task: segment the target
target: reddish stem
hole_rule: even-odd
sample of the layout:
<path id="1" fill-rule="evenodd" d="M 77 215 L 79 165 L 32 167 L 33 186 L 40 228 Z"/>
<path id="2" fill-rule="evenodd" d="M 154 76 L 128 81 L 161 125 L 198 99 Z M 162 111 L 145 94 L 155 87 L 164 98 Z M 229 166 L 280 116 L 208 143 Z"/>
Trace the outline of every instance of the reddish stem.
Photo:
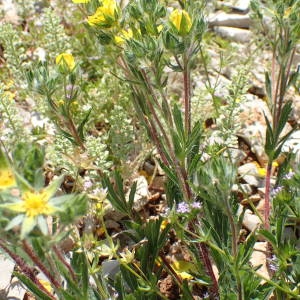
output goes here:
<path id="1" fill-rule="evenodd" d="M 272 167 L 272 162 L 268 162 L 266 175 L 265 186 L 265 196 L 264 215 L 264 225 L 266 230 L 269 230 L 270 228 L 270 219 L 269 221 L 270 215 L 270 194 L 271 184 L 270 186 Z"/>
<path id="2" fill-rule="evenodd" d="M 6 247 L 5 243 L 1 238 L 0 242 L 0 246 L 15 262 L 19 268 L 22 274 L 23 274 L 29 279 L 44 293 L 48 295 L 51 299 L 55 300 L 57 298 L 54 298 L 52 294 L 43 286 L 37 278 L 35 274 L 35 270 L 29 266 L 27 264 L 21 257 L 14 253 L 7 247 Z"/>
<path id="3" fill-rule="evenodd" d="M 62 288 L 61 287 L 61 285 L 55 278 L 48 270 L 38 257 L 36 255 L 34 252 L 34 251 L 27 241 L 23 240 L 22 245 L 23 243 L 23 248 L 24 250 L 31 259 L 36 265 L 46 276 L 53 285 L 54 286 L 58 289 Z"/>

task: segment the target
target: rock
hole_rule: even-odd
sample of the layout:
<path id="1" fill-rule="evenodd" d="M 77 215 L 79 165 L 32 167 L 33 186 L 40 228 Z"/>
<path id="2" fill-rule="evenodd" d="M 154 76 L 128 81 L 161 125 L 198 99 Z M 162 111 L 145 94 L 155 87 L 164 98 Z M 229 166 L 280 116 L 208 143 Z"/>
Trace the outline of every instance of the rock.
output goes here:
<path id="1" fill-rule="evenodd" d="M 267 279 L 271 279 L 270 278 L 267 267 L 267 259 L 266 255 L 268 248 L 268 242 L 256 242 L 254 246 L 254 250 L 251 256 L 250 261 L 253 267 L 257 267 L 261 265 L 261 266 L 256 272 L 261 275 Z M 262 284 L 266 281 L 262 280 Z"/>
<path id="2" fill-rule="evenodd" d="M 241 13 L 246 13 L 248 12 L 250 8 L 250 4 L 251 0 L 231 0 L 233 1 L 228 1 L 224 3 L 222 2 L 218 2 L 218 4 L 224 7 L 231 8 L 229 9 L 235 10 Z"/>
<path id="3" fill-rule="evenodd" d="M 214 29 L 215 32 L 222 37 L 229 40 L 240 43 L 245 43 L 250 42 L 252 34 L 249 30 L 239 28 L 220 26 L 215 26 Z"/>
<path id="4" fill-rule="evenodd" d="M 1 254 L 0 255 L 0 266 L 1 270 L 0 283 L 0 290 L 5 289 L 9 286 L 11 278 L 12 273 L 14 269 L 15 263 L 6 257 Z"/>
<path id="5" fill-rule="evenodd" d="M 208 25 L 209 27 L 218 26 L 222 26 L 240 28 L 249 29 L 250 25 L 250 19 L 249 15 L 231 14 L 227 14 L 223 12 L 220 12 L 210 17 L 208 21 Z"/>
<path id="6" fill-rule="evenodd" d="M 255 194 L 250 196 L 249 197 L 242 200 L 241 203 L 241 204 L 245 205 L 251 203 L 256 203 L 260 201 L 261 200 L 261 196 L 259 194 Z"/>
<path id="7" fill-rule="evenodd" d="M 213 72 L 209 74 L 211 86 L 215 88 L 214 95 L 214 96 L 222 99 L 226 99 L 229 95 L 228 87 L 231 83 L 231 81 L 224 76 L 221 75 L 216 72 Z M 207 80 L 206 76 L 202 75 L 195 76 L 194 80 L 195 84 L 195 89 L 198 89 L 203 92 L 207 94 Z M 211 100 L 211 95 L 207 95 L 207 100 Z"/>
<path id="8" fill-rule="evenodd" d="M 235 192 L 240 192 L 244 194 L 248 195 L 252 193 L 252 188 L 250 184 L 234 184 L 232 188 L 232 191 Z"/>
<path id="9" fill-rule="evenodd" d="M 138 212 L 139 211 L 147 204 L 148 200 L 149 191 L 148 188 L 148 184 L 146 178 L 143 176 L 139 176 L 136 180 L 135 178 L 135 182 L 137 182 L 136 192 L 134 196 L 134 200 L 133 205 L 134 210 Z M 129 191 L 126 196 L 127 201 L 129 197 L 129 196 Z"/>
<path id="10" fill-rule="evenodd" d="M 120 263 L 116 260 L 106 260 L 101 263 L 102 268 L 102 274 L 104 278 L 109 278 L 113 280 L 114 279 L 116 274 L 120 271 Z"/>
<path id="11" fill-rule="evenodd" d="M 26 291 L 22 286 L 19 280 L 15 277 L 12 278 L 12 274 L 14 270 L 15 263 L 8 258 L 7 259 L 4 255 L 0 254 L 0 268 L 1 272 L 0 281 L 0 299 L 9 299 L 22 300 L 24 297 Z"/>
<path id="12" fill-rule="evenodd" d="M 241 177 L 243 179 L 250 185 L 256 187 L 260 187 L 264 186 L 264 183 L 265 179 L 259 175 L 257 163 L 252 163 L 247 163 L 238 167 L 238 173 Z"/>
<path id="13" fill-rule="evenodd" d="M 259 217 L 252 213 L 252 211 L 248 209 L 246 209 L 243 220 L 242 224 L 251 232 L 255 231 L 260 225 L 262 223 Z"/>
<path id="14" fill-rule="evenodd" d="M 265 140 L 266 128 L 265 115 L 271 121 L 271 114 L 266 102 L 253 95 L 246 95 L 246 101 L 242 102 L 240 109 L 241 111 L 239 118 L 241 123 L 241 129 L 239 135 L 247 142 L 250 147 L 252 152 L 255 154 L 261 165 L 265 165 L 265 164 L 268 159 L 265 153 L 264 146 Z"/>

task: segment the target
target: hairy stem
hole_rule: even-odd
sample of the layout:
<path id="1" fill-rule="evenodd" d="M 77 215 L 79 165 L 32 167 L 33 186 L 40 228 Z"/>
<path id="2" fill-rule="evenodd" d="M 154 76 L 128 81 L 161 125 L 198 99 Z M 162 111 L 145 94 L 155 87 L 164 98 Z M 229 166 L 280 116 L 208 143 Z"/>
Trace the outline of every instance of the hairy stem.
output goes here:
<path id="1" fill-rule="evenodd" d="M 15 262 L 19 268 L 22 274 L 23 274 L 29 279 L 44 293 L 48 295 L 51 299 L 55 300 L 54 296 L 45 288 L 37 278 L 35 274 L 35 270 L 29 266 L 27 264 L 21 257 L 14 253 L 7 247 L 6 247 L 5 243 L 1 238 L 0 240 L 0 246 Z"/>
<path id="2" fill-rule="evenodd" d="M 37 256 L 34 252 L 34 251 L 27 241 L 23 240 L 22 243 L 23 245 L 23 249 L 36 265 L 45 275 L 53 285 L 54 287 L 58 289 L 62 288 L 61 284 L 57 281 L 55 277 L 49 272 L 47 268 Z"/>

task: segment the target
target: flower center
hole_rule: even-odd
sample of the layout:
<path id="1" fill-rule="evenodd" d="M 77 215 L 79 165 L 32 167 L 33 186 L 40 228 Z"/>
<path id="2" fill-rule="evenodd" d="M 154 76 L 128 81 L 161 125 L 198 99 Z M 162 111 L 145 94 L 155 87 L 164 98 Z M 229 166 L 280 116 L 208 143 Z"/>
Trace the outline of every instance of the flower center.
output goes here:
<path id="1" fill-rule="evenodd" d="M 26 214 L 30 217 L 35 217 L 35 216 L 43 214 L 48 215 L 54 212 L 54 208 L 49 205 L 48 202 L 47 196 L 45 193 L 41 192 L 34 192 L 28 191 L 23 194 L 24 207 Z"/>

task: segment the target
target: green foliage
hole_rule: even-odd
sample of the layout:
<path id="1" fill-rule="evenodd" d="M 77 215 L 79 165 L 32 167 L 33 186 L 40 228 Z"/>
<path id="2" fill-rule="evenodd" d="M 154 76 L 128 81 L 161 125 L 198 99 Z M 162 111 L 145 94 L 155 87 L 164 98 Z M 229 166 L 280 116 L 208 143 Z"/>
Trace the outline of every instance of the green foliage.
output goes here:
<path id="1" fill-rule="evenodd" d="M 235 49 L 226 41 L 206 33 L 205 1 L 173 1 L 141 0 L 113 2 L 93 0 L 82 4 L 59 1 L 39 3 L 16 1 L 17 9 L 22 20 L 22 26 L 0 25 L 0 40 L 5 58 L 0 93 L 1 135 L 0 172 L 0 247 L 18 264 L 16 275 L 38 299 L 56 299 L 166 299 L 162 286 L 170 283 L 178 299 L 206 298 L 217 299 L 268 299 L 273 294 L 279 299 L 299 299 L 300 261 L 296 229 L 300 219 L 299 190 L 300 175 L 298 170 L 288 176 L 292 160 L 290 154 L 280 167 L 276 176 L 275 189 L 271 192 L 272 161 L 282 157 L 282 147 L 293 131 L 284 134 L 293 106 L 285 97 L 288 89 L 299 85 L 299 73 L 291 68 L 299 37 L 299 1 L 252 1 L 252 11 L 263 34 L 262 42 L 273 51 L 272 69 L 265 72 L 267 100 L 273 117 L 265 120 L 267 125 L 265 151 L 269 158 L 266 179 L 266 204 L 272 197 L 272 211 L 266 206 L 265 226 L 242 237 L 242 222 L 245 211 L 239 203 L 241 193 L 236 191 L 239 180 L 231 149 L 237 146 L 240 107 L 248 88 L 248 75 L 251 59 L 245 58 L 243 68 L 236 68 L 226 97 L 217 95 L 217 88 L 222 69 L 234 55 Z M 161 215 L 152 216 L 150 210 L 135 211 L 134 206 L 138 192 L 138 183 L 130 184 L 133 174 L 131 163 L 149 140 L 156 149 L 165 178 L 166 209 L 161 207 L 162 202 L 151 204 Z M 257 242 L 262 239 L 270 244 L 266 254 L 270 278 L 264 278 L 250 262 Z M 33 269 L 33 265 L 45 275 L 53 291 L 47 291 Z M 218 45 L 220 54 L 219 67 L 209 56 L 209 48 Z M 217 130 L 206 129 L 202 123 L 211 117 Z M 119 228 L 106 214 L 120 215 Z M 31 113 L 27 122 L 21 113 L 24 107 Z M 198 79 L 205 79 L 203 92 L 196 83 Z M 117 267 L 106 272 L 105 262 Z M 267 27 L 264 18 L 268 13 L 272 18 Z M 71 239 L 71 246 L 65 254 L 63 250 Z M 177 78 L 180 84 L 173 84 L 173 77 Z M 90 23 L 93 13 L 96 24 Z M 8 81 L 13 76 L 14 84 Z"/>

